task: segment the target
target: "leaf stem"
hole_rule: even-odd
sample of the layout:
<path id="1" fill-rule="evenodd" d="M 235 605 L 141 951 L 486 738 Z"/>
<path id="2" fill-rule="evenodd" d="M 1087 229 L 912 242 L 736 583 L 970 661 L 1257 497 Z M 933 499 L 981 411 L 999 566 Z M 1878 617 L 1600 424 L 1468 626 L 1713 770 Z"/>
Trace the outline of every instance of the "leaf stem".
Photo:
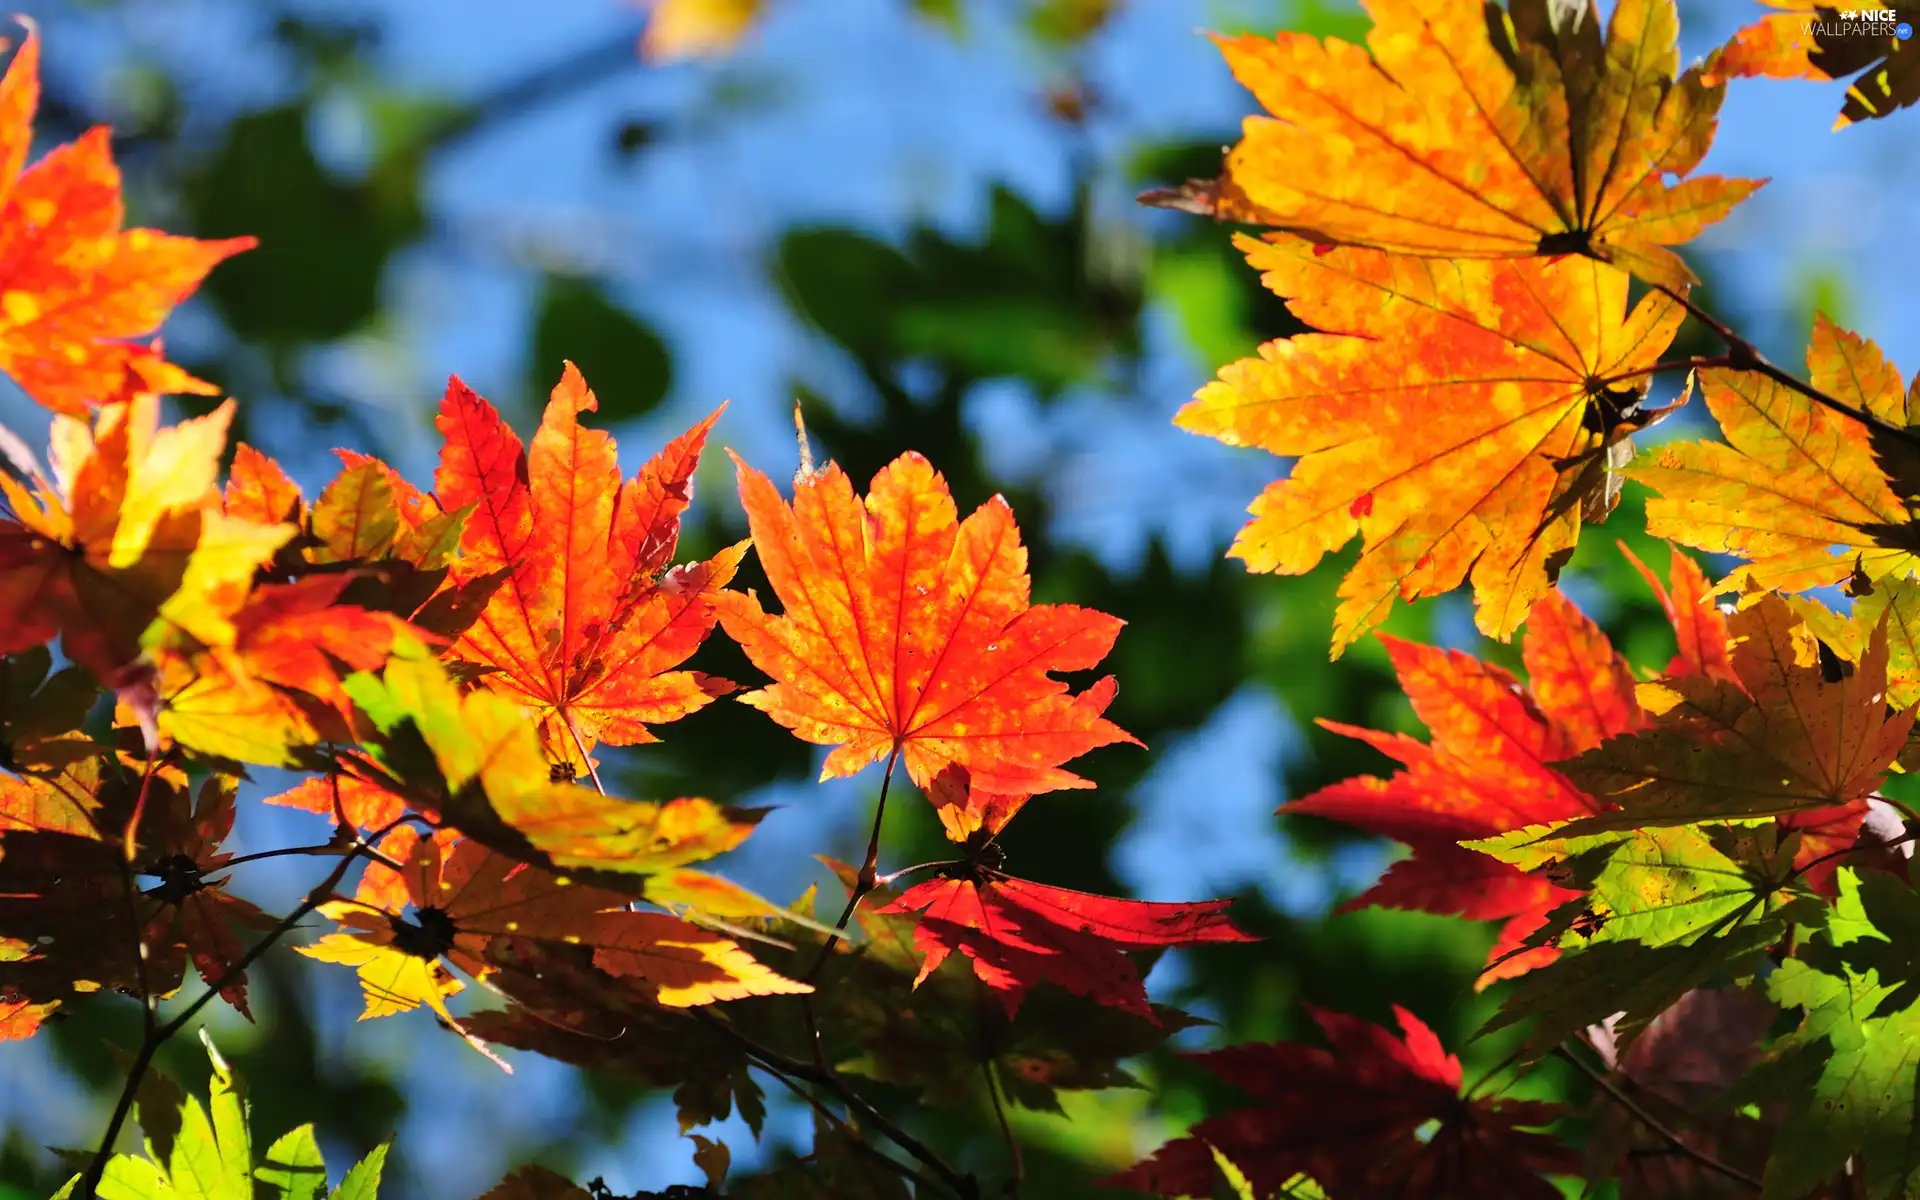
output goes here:
<path id="1" fill-rule="evenodd" d="M 853 890 L 832 934 L 824 944 L 802 981 L 811 983 L 824 965 L 849 923 L 861 900 L 877 886 L 877 862 L 884 815 L 891 779 L 900 754 L 900 747 L 897 741 L 887 760 L 866 853 Z"/>
<path id="2" fill-rule="evenodd" d="M 993 1062 L 990 1058 L 983 1057 L 981 1064 L 993 1110 L 1010 1156 L 1010 1173 L 1002 1194 L 1017 1198 L 1026 1173 L 1020 1146 L 1010 1126 Z"/>
<path id="3" fill-rule="evenodd" d="M 1681 1154 L 1702 1166 L 1758 1192 L 1764 1189 L 1761 1181 L 1739 1169 L 1724 1163 L 1687 1142 L 1657 1119 L 1616 1084 L 1606 1073 L 1595 1068 L 1576 1055 L 1563 1042 L 1554 1052 L 1574 1066 L 1639 1122 Z"/>
<path id="4" fill-rule="evenodd" d="M 561 713 L 562 719 L 586 767 L 595 788 L 602 796 L 608 795 L 605 788 L 584 742 L 574 725 L 570 715 Z"/>
<path id="5" fill-rule="evenodd" d="M 1816 867 L 1829 861 L 1862 851 L 1891 849 L 1916 840 L 1916 833 L 1909 831 L 1893 839 L 1864 845 L 1857 842 L 1821 855 L 1792 870 L 1785 882 L 1790 882 L 1802 878 Z"/>
<path id="6" fill-rule="evenodd" d="M 758 1067 L 786 1087 L 835 1128 L 844 1133 L 850 1142 L 863 1153 L 919 1186 L 925 1187 L 932 1183 L 920 1171 L 883 1153 L 863 1136 L 858 1130 L 787 1073 L 765 1062 L 755 1062 Z"/>
<path id="7" fill-rule="evenodd" d="M 116 1141 L 132 1110 L 140 1084 L 160 1048 L 176 1035 L 216 997 L 304 918 L 326 902 L 353 863 L 402 821 L 397 820 L 354 846 L 319 885 L 315 886 L 299 906 L 278 922 L 274 928 L 252 946 L 189 1005 L 164 1024 L 147 1029 L 105 1131 L 75 1193 L 76 1200 L 98 1200 L 97 1191 Z"/>
<path id="8" fill-rule="evenodd" d="M 132 813 L 123 831 L 122 857 L 126 863 L 131 864 L 137 856 L 137 832 L 142 820 L 149 797 L 152 779 L 163 754 L 150 751 L 142 774 L 140 786 Z"/>

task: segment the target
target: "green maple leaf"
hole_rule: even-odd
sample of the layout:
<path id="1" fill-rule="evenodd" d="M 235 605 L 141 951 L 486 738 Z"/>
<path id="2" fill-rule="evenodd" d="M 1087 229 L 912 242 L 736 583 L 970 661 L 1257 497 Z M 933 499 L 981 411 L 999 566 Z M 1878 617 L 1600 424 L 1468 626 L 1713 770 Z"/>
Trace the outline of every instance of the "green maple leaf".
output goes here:
<path id="1" fill-rule="evenodd" d="M 1840 894 L 1827 927 L 1768 979 L 1768 994 L 1780 1005 L 1805 1011 L 1801 1026 L 1774 1046 L 1774 1060 L 1805 1072 L 1806 1085 L 1792 1089 L 1793 1106 L 1779 1131 L 1765 1177 L 1764 1200 L 1785 1200 L 1805 1194 L 1840 1171 L 1851 1158 L 1870 1198 L 1902 1197 L 1920 1190 L 1920 1128 L 1916 1128 L 1916 1100 L 1920 1093 L 1920 958 L 1913 938 L 1920 929 L 1920 899 L 1909 885 L 1891 875 L 1843 870 L 1838 874 Z"/>

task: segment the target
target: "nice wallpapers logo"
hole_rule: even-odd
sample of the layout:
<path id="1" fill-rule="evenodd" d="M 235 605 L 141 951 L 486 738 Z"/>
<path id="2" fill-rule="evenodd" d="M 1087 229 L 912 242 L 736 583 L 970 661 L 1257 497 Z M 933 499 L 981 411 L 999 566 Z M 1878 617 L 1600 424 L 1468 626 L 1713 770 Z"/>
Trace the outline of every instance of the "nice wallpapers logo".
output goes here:
<path id="1" fill-rule="evenodd" d="M 1819 8 L 1815 19 L 1805 23 L 1804 34 L 1818 38 L 1848 37 L 1887 38 L 1905 42 L 1913 36 L 1915 10 L 1886 8 L 1842 10 Z"/>

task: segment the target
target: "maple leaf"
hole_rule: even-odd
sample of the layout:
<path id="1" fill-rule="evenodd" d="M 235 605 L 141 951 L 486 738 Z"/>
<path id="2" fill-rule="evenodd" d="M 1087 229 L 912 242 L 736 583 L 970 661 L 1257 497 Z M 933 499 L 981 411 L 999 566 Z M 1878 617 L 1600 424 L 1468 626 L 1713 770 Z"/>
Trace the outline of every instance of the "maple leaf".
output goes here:
<path id="1" fill-rule="evenodd" d="M 409 808 L 406 798 L 367 778 L 351 772 L 354 765 L 370 774 L 376 774 L 379 769 L 362 757 L 345 753 L 342 758 L 344 770 L 309 777 L 283 792 L 264 798 L 266 804 L 299 809 L 334 818 L 344 815 L 347 825 L 363 830 L 379 829 L 393 823 Z"/>
<path id="2" fill-rule="evenodd" d="M 266 525 L 285 524 L 303 525 L 305 521 L 305 505 L 300 489 L 275 460 L 245 443 L 237 443 L 222 496 L 223 511 L 228 515 Z"/>
<path id="3" fill-rule="evenodd" d="M 1697 564 L 1675 547 L 1670 547 L 1669 584 L 1664 584 L 1620 541 L 1619 548 L 1648 584 L 1676 633 L 1677 651 L 1663 673 L 1669 676 L 1704 676 L 1731 681 L 1738 680 L 1728 651 L 1729 635 L 1726 620 L 1714 602 L 1714 593 Z"/>
<path id="4" fill-rule="evenodd" d="M 1910 450 L 1871 436 L 1859 421 L 1834 413 L 1759 373 L 1713 368 L 1701 373 L 1703 396 L 1727 441 L 1667 443 L 1627 472 L 1660 493 L 1647 504 L 1649 533 L 1678 543 L 1749 560 L 1719 586 L 1724 591 L 1750 581 L 1763 587 L 1794 591 L 1839 582 L 1856 571 L 1870 580 L 1920 571 L 1920 537 L 1910 515 L 1920 481 L 1906 479 Z M 1878 347 L 1816 315 L 1807 357 L 1812 384 L 1840 402 L 1904 429 L 1920 414 L 1920 376 L 1910 393 Z"/>
<path id="5" fill-rule="evenodd" d="M 1617 1048 L 1626 1048 L 1654 1020 L 1690 991 L 1729 978 L 1744 979 L 1766 965 L 1764 956 L 1796 923 L 1818 925 L 1826 906 L 1810 894 L 1793 856 L 1801 836 L 1771 821 L 1608 829 L 1603 818 L 1589 818 L 1552 827 L 1531 827 L 1469 844 L 1472 848 L 1546 876 L 1580 894 L 1558 910 L 1525 942 L 1528 946 L 1557 945 L 1562 955 L 1519 981 L 1485 1031 L 1530 1021 L 1518 1053 L 1529 1061 L 1553 1052 L 1565 1039 L 1594 1024 L 1606 1023 Z"/>
<path id="6" fill-rule="evenodd" d="M 526 709 L 501 694 L 477 689 L 462 695 L 442 666 L 417 641 L 399 639 L 381 676 L 359 672 L 344 684 L 379 735 L 362 741 L 366 757 L 343 757 L 342 766 L 361 771 L 372 788 L 361 797 L 369 806 L 381 804 L 376 790 L 507 855 L 624 891 L 641 890 L 661 905 L 682 904 L 729 916 L 777 914 L 780 910 L 738 885 L 686 865 L 734 849 L 748 837 L 766 810 L 738 809 L 693 796 L 660 803 L 620 799 L 573 783 L 566 760 L 550 761 Z M 332 798 L 309 795 L 298 798 L 301 805 L 332 813 Z"/>
<path id="7" fill-rule="evenodd" d="M 1364 249 L 1318 247 L 1303 238 L 1282 234 L 1238 241 L 1271 288 L 1315 331 L 1267 343 L 1259 356 L 1228 365 L 1175 418 L 1184 430 L 1297 458 L 1287 478 L 1268 486 L 1229 552 L 1255 571 L 1302 575 L 1360 533 L 1363 553 L 1340 586 L 1333 641 L 1334 656 L 1386 617 L 1396 593 L 1407 599 L 1444 593 L 1471 577 L 1482 632 L 1508 638 L 1572 552 L 1582 519 L 1599 519 L 1610 506 L 1608 480 L 1625 436 L 1672 409 L 1643 409 L 1650 372 L 1685 315 L 1666 295 L 1650 294 L 1627 312 L 1628 275 L 1591 259 L 1435 264 Z"/>
<path id="8" fill-rule="evenodd" d="M 158 651 L 156 690 L 162 701 L 156 727 L 180 744 L 203 753 L 272 766 L 292 765 L 294 747 L 324 740 L 351 740 L 352 703 L 341 683 L 344 673 L 382 665 L 396 637 L 418 632 L 391 615 L 337 602 L 351 579 L 336 574 L 256 587 L 233 618 L 234 640 L 229 650 L 208 663 L 195 655 Z"/>
<path id="9" fill-rule="evenodd" d="M 877 912 L 921 912 L 912 945 L 923 956 L 914 984 L 922 984 L 956 949 L 972 960 L 973 973 L 999 998 L 1010 1017 L 1016 1013 L 1027 991 L 1042 981 L 1138 1015 L 1152 1017 L 1139 969 L 1122 951 L 1210 942 L 1257 941 L 1233 926 L 1226 915 L 1230 900 L 1166 903 L 1099 896 L 1012 878 L 988 864 L 998 861 L 998 846 L 982 837 L 970 843 L 968 858 L 943 877 L 915 885 Z"/>
<path id="10" fill-rule="evenodd" d="M 321 911 L 346 929 L 300 949 L 311 957 L 356 967 L 368 1002 L 363 1017 L 377 1017 L 426 1006 L 467 1037 L 443 999 L 461 989 L 445 963 L 478 980 L 490 974 L 486 949 L 494 937 L 508 937 L 590 947 L 595 966 L 657 1004 L 681 1008 L 748 996 L 811 991 L 807 985 L 781 977 L 755 961 L 734 942 L 664 913 L 630 911 L 627 896 L 584 885 L 464 840 L 446 849 L 444 837 L 419 838 L 404 826 L 393 838 L 403 863 L 404 905 L 387 866 L 372 864 L 353 901 L 329 903 Z"/>
<path id="11" fill-rule="evenodd" d="M 513 698 L 537 713 L 547 753 L 585 773 L 594 744 L 632 745 L 656 741 L 647 726 L 683 717 L 733 689 L 730 682 L 675 668 L 695 651 L 716 622 L 718 597 L 745 554 L 744 542 L 706 561 L 669 568 L 702 447 L 718 411 L 668 445 L 630 481 L 622 481 L 611 436 L 579 425 L 578 414 L 595 410 L 598 401 L 569 362 L 527 450 L 491 405 L 454 378 L 443 400 L 437 425 L 447 440 L 436 476 L 437 501 L 445 507 L 475 506 L 461 539 L 460 571 L 469 576 L 505 568 L 510 575 L 452 650 L 453 656 L 487 670 L 479 684 Z"/>
<path id="12" fill-rule="evenodd" d="M 1210 1118 L 1109 1183 L 1159 1195 L 1213 1195 L 1215 1148 L 1242 1170 L 1257 1195 L 1273 1195 L 1301 1173 L 1309 1176 L 1330 1196 L 1417 1196 L 1434 1200 L 1473 1200 L 1493 1196 L 1549 1200 L 1562 1194 L 1540 1175 L 1577 1173 L 1579 1159 L 1553 1137 L 1525 1130 L 1557 1120 L 1558 1106 L 1536 1102 L 1463 1098 L 1461 1064 L 1418 1017 L 1395 1005 L 1403 1038 L 1353 1016 L 1307 1007 L 1330 1044 L 1324 1048 L 1291 1043 L 1249 1044 L 1187 1056 L 1251 1095 L 1259 1104 Z"/>
<path id="13" fill-rule="evenodd" d="M 1706 74 L 1719 79 L 1761 76 L 1779 79 L 1841 80 L 1853 76 L 1833 128 L 1838 130 L 1856 122 L 1884 116 L 1920 101 L 1920 53 L 1911 34 L 1912 8 L 1902 11 L 1877 0 L 1861 0 L 1842 9 L 1806 0 L 1763 0 L 1776 11 L 1743 28 L 1707 59 Z M 1897 30 L 1904 21 L 1909 27 L 1908 37 L 1899 38 Z"/>
<path id="14" fill-rule="evenodd" d="M 1878 630 L 1854 672 L 1830 683 L 1812 650 L 1796 635 L 1804 629 L 1783 598 L 1771 592 L 1729 618 L 1735 681 L 1708 677 L 1673 677 L 1659 683 L 1659 715 L 1653 722 L 1559 765 L 1569 779 L 1620 810 L 1582 818 L 1563 828 L 1566 837 L 1643 826 L 1688 824 L 1707 820 L 1791 815 L 1865 802 L 1905 744 L 1914 721 L 1913 710 L 1890 716 L 1886 706 L 1887 638 Z"/>
<path id="15" fill-rule="evenodd" d="M 865 936 L 857 952 L 831 956 L 813 978 L 821 1043 L 835 1070 L 916 1089 L 923 1103 L 950 1107 L 976 1104 L 983 1065 L 994 1073 L 997 1085 L 1011 1102 L 1042 1111 L 1060 1112 L 1063 1091 L 1140 1086 L 1121 1064 L 1160 1045 L 1184 1029 L 1204 1022 L 1163 1004 L 1118 1006 L 1100 994 L 1085 995 L 1057 987 L 1023 991 L 1015 1006 L 982 1004 L 989 997 L 1008 999 L 972 970 L 923 970 L 923 951 L 916 940 L 923 919 L 912 907 L 897 905 L 902 892 L 883 882 L 867 892 L 857 918 Z M 818 943 L 804 944 L 810 931 L 804 925 L 796 934 L 790 973 L 805 971 L 818 955 Z M 859 886 L 860 873 L 854 865 L 823 859 L 851 895 Z M 810 892 L 799 905 L 810 916 L 813 900 Z M 805 1045 L 794 1047 L 801 1057 L 811 1052 Z"/>
<path id="16" fill-rule="evenodd" d="M 273 460 L 242 444 L 237 450 L 223 498 L 224 512 L 253 520 L 292 524 L 301 531 L 278 554 L 272 568 L 296 585 L 316 577 L 340 579 L 340 606 L 390 613 L 409 621 L 417 633 L 451 642 L 477 619 L 506 576 L 505 570 L 455 578 L 451 563 L 471 508 L 443 511 L 435 498 L 406 482 L 389 464 L 352 450 L 335 450 L 344 467 L 309 509 L 298 487 Z"/>
<path id="17" fill-rule="evenodd" d="M 29 776 L 0 791 L 0 939 L 24 945 L 28 953 L 0 963 L 0 990 L 39 1004 L 56 1004 L 76 995 L 114 988 L 163 998 L 179 988 L 189 961 L 207 983 L 223 982 L 222 997 L 247 1014 L 245 975 L 227 976 L 248 949 L 239 935 L 273 924 L 256 906 L 226 890 L 223 872 L 231 856 L 219 847 L 232 829 L 235 778 L 212 774 L 194 794 L 179 768 L 158 765 L 144 782 L 138 768 L 96 757 L 72 765 L 54 777 Z M 140 810 L 131 864 L 123 852 L 123 830 Z M 131 913 L 134 920 L 101 921 L 105 912 Z M 131 933 L 140 930 L 137 951 Z"/>
<path id="18" fill-rule="evenodd" d="M 156 342 L 151 347 L 123 340 L 152 333 L 218 262 L 255 244 L 251 237 L 206 242 L 145 229 L 122 230 L 121 176 L 111 157 L 108 128 L 100 125 L 26 169 L 38 92 L 39 39 L 31 29 L 0 82 L 0 281 L 0 369 L 40 404 L 62 413 L 84 416 L 90 407 L 139 394 L 166 392 L 214 393 L 216 389 L 165 361 Z"/>
<path id="19" fill-rule="evenodd" d="M 1731 637 L 1726 617 L 1715 604 L 1713 592 L 1697 565 L 1673 546 L 1669 589 L 1621 542 L 1621 550 L 1647 581 L 1675 630 L 1679 650 L 1665 668 L 1667 677 L 1701 676 L 1740 685 L 1729 649 Z M 1856 843 L 1869 808 L 1866 800 L 1853 800 L 1841 805 L 1786 814 L 1778 818 L 1779 828 L 1801 834 L 1795 865 L 1805 871 L 1804 879 L 1818 894 L 1830 895 L 1839 852 Z M 1884 606 L 1884 598 L 1891 595 L 1891 584 L 1881 587 L 1882 605 L 1870 605 L 1871 596 L 1857 604 L 1855 624 L 1848 625 L 1814 602 L 1789 597 L 1789 603 L 1808 622 L 1807 629 L 1823 637 L 1838 635 L 1848 648 L 1838 652 L 1856 662 Z M 1905 658 L 1896 639 L 1904 636 L 1904 625 L 1898 619 L 1890 626 L 1889 703 L 1902 710 L 1920 698 L 1920 666 L 1915 666 L 1910 639 L 1905 644 Z M 1654 707 L 1665 708 L 1672 700 L 1672 690 L 1658 682 L 1642 686 Z M 1913 691 L 1904 697 L 1897 678 L 1905 670 Z M 1826 625 L 1815 619 L 1813 609 L 1831 619 Z"/>
<path id="20" fill-rule="evenodd" d="M 1754 992 L 1733 987 L 1692 990 L 1655 1019 L 1624 1052 L 1606 1024 L 1587 1033 L 1617 1085 L 1656 1121 L 1712 1160 L 1758 1176 L 1764 1165 L 1777 1119 L 1753 1120 L 1723 1102 L 1753 1064 L 1778 1011 Z M 1653 1200 L 1680 1195 L 1708 1200 L 1752 1196 L 1751 1185 L 1708 1168 L 1694 1158 L 1671 1153 L 1672 1144 L 1602 1089 L 1593 1100 L 1594 1131 L 1587 1146 L 1592 1175 L 1620 1178 L 1621 1200 Z"/>
<path id="21" fill-rule="evenodd" d="M 1767 978 L 1767 995 L 1783 1008 L 1804 1010 L 1801 1026 L 1769 1047 L 1770 1056 L 1793 1068 L 1791 1090 L 1780 1089 L 1790 1105 L 1767 1163 L 1765 1197 L 1800 1197 L 1844 1170 L 1869 1197 L 1898 1197 L 1910 1191 L 1920 1160 L 1915 1151 L 1916 1107 L 1920 1005 L 1915 1003 L 1914 934 L 1920 930 L 1920 902 L 1909 883 L 1884 872 L 1858 872 L 1848 868 L 1839 872 L 1839 899 L 1826 926 Z"/>
<path id="22" fill-rule="evenodd" d="M 644 61 L 663 64 L 682 60 L 723 57 L 732 51 L 762 17 L 766 0 L 643 0 L 650 11 L 639 48 Z"/>
<path id="23" fill-rule="evenodd" d="M 672 1089 L 681 1132 L 724 1119 L 736 1109 L 757 1137 L 765 1117 L 764 1094 L 751 1074 L 748 1057 L 738 1043 L 681 1008 L 665 1008 L 593 967 L 591 949 L 502 937 L 488 946 L 489 984 L 517 1002 L 513 1009 L 476 1012 L 466 1020 L 467 1028 L 483 1041 L 533 1052 L 587 1069 L 612 1071 L 649 1088 Z"/>
<path id="24" fill-rule="evenodd" d="M 0 660 L 0 771 L 56 770 L 90 756 L 98 749 L 80 728 L 99 693 L 97 686 L 84 670 L 70 665 L 52 672 L 52 655 L 45 646 L 36 646 Z M 0 775 L 0 790 L 8 786 L 5 777 Z"/>
<path id="25" fill-rule="evenodd" d="M 1597 6 L 1589 0 L 1561 5 L 1515 3 L 1510 13 L 1469 0 L 1366 0 L 1375 24 L 1365 47 L 1299 33 L 1216 39 L 1237 79 L 1255 94 L 1272 118 L 1249 117 L 1218 184 L 1191 186 L 1174 201 L 1228 219 L 1296 230 L 1318 241 L 1369 246 L 1399 253 L 1458 260 L 1580 253 L 1614 263 L 1652 282 L 1683 287 L 1692 275 L 1672 250 L 1724 216 L 1763 182 L 1690 175 L 1711 143 L 1724 90 L 1697 65 L 1676 78 L 1678 22 L 1673 0 L 1624 0 L 1614 6 L 1603 42 Z"/>
<path id="26" fill-rule="evenodd" d="M 160 428 L 157 398 L 145 396 L 98 411 L 92 427 L 62 415 L 53 420 L 53 481 L 37 477 L 26 487 L 0 472 L 0 494 L 8 511 L 0 517 L 0 653 L 15 653 L 60 634 L 65 654 L 108 686 L 119 687 L 149 647 L 163 640 L 215 651 L 234 645 L 233 617 L 247 598 L 254 574 L 294 532 L 289 525 L 261 525 L 222 513 L 214 483 L 233 405 L 231 400 L 207 416 Z"/>
<path id="27" fill-rule="evenodd" d="M 1012 796 L 1092 785 L 1061 766 L 1097 746 L 1136 740 L 1102 716 L 1117 688 L 1110 676 L 1075 696 L 1049 672 L 1090 669 L 1108 653 L 1123 622 L 1072 604 L 1031 606 L 1025 552 L 1009 505 L 997 495 L 961 522 L 944 478 L 919 454 L 907 453 L 877 473 L 863 504 L 836 463 L 797 476 L 791 508 L 766 477 L 736 458 L 740 490 L 761 564 L 785 611 L 769 616 L 754 596 L 722 592 L 716 600 L 724 627 L 753 663 L 777 681 L 741 697 L 808 742 L 831 747 L 820 778 L 844 777 L 897 753 L 922 790 L 951 764 L 967 767 L 973 788 Z"/>
<path id="28" fill-rule="evenodd" d="M 1463 841 L 1600 811 L 1600 806 L 1552 765 L 1642 724 L 1628 668 L 1600 631 L 1556 590 L 1533 608 L 1522 649 L 1533 690 L 1525 690 L 1507 671 L 1460 653 L 1381 637 L 1414 712 L 1432 732 L 1432 744 L 1322 720 L 1322 727 L 1369 743 L 1404 766 L 1389 779 L 1364 776 L 1337 783 L 1283 806 L 1281 811 L 1325 817 L 1404 842 L 1414 851 L 1346 907 L 1377 905 L 1506 921 L 1481 983 L 1522 973 L 1553 958 L 1551 948 L 1522 949 L 1523 940 L 1575 893 L 1458 845 Z"/>

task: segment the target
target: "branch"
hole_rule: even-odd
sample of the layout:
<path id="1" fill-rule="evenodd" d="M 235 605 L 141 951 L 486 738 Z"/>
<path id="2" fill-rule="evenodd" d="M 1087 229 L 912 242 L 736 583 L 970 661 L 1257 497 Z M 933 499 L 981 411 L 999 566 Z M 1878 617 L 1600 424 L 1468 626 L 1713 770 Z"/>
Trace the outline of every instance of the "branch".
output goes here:
<path id="1" fill-rule="evenodd" d="M 757 1042 L 729 1022 L 702 1008 L 693 1008 L 691 1013 L 740 1047 L 761 1066 L 771 1068 L 827 1089 L 908 1154 L 929 1168 L 962 1200 L 980 1200 L 981 1195 L 977 1179 L 954 1168 L 923 1142 L 882 1114 L 831 1071 L 797 1061 Z"/>
<path id="2" fill-rule="evenodd" d="M 303 919 L 327 901 L 354 862 L 401 822 L 396 821 L 357 844 L 307 896 L 302 903 L 246 952 L 186 1008 L 164 1024 L 147 1029 L 101 1141 L 75 1193 L 77 1200 L 98 1200 L 97 1190 L 120 1132 L 130 1114 L 140 1084 L 160 1048 L 198 1015 L 208 1004 Z"/>
<path id="3" fill-rule="evenodd" d="M 638 47 L 642 26 L 633 24 L 598 42 L 512 78 L 427 130 L 420 142 L 420 149 L 429 152 L 442 150 L 482 132 L 501 120 L 516 118 L 533 109 L 589 87 L 640 64 Z"/>
<path id="4" fill-rule="evenodd" d="M 845 1134 L 851 1143 L 862 1152 L 920 1187 L 927 1187 L 930 1182 L 918 1170 L 883 1153 L 865 1138 L 856 1129 L 788 1074 L 768 1063 L 757 1060 L 754 1064 L 785 1086 L 835 1128 Z"/>
<path id="5" fill-rule="evenodd" d="M 1598 1071 L 1562 1044 L 1554 1052 L 1576 1067 L 1641 1124 L 1684 1156 L 1702 1166 L 1759 1192 L 1764 1189 L 1761 1181 L 1741 1170 L 1724 1163 L 1688 1143 L 1656 1118 L 1615 1084 L 1605 1072 Z"/>
<path id="6" fill-rule="evenodd" d="M 1920 448 L 1920 432 L 1890 423 L 1872 412 L 1856 408 L 1801 380 L 1771 362 L 1751 342 L 1681 292 L 1665 284 L 1655 284 L 1657 289 L 1683 306 L 1688 313 L 1708 326 L 1729 348 L 1724 366 L 1758 373 L 1840 415 L 1860 423 L 1867 428 Z"/>

